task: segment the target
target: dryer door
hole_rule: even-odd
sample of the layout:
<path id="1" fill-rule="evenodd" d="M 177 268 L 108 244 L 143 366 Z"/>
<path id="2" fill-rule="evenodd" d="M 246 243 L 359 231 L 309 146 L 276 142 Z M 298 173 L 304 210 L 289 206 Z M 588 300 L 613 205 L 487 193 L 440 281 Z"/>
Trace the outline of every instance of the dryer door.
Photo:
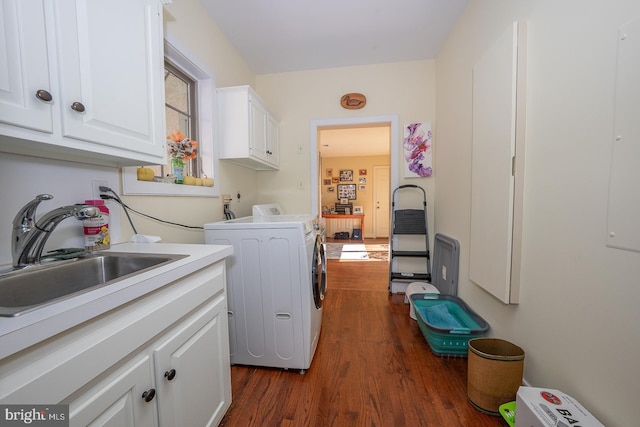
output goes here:
<path id="1" fill-rule="evenodd" d="M 320 233 L 316 237 L 312 261 L 312 290 L 316 309 L 320 309 L 322 306 L 326 291 L 326 260 L 324 247 Z"/>

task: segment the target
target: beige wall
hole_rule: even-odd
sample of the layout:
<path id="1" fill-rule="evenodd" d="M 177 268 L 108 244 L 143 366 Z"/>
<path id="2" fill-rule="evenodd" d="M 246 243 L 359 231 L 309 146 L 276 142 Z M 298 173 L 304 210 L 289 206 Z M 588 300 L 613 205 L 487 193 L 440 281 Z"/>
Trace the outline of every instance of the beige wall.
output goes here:
<path id="1" fill-rule="evenodd" d="M 310 120 L 397 114 L 402 124 L 418 121 L 431 121 L 434 132 L 434 177 L 400 181 L 425 186 L 429 202 L 430 229 L 458 239 L 461 245 L 459 295 L 492 324 L 491 334 L 517 343 L 526 350 L 525 377 L 532 385 L 559 388 L 576 397 L 608 426 L 636 425 L 640 415 L 637 397 L 640 393 L 640 376 L 636 360 L 640 350 L 640 286 L 640 254 L 605 247 L 607 192 L 612 128 L 617 26 L 640 15 L 640 3 L 636 0 L 585 1 L 581 0 L 472 0 L 436 61 L 421 61 L 255 76 L 205 13 L 198 0 L 181 0 L 165 6 L 166 28 L 215 72 L 218 86 L 251 84 L 281 118 L 281 171 L 257 172 L 221 161 L 220 168 L 221 193 L 242 194 L 240 202 L 234 201 L 232 208 L 238 215 L 249 215 L 252 203 L 280 201 L 288 212 L 302 213 L 310 209 Z M 468 279 L 471 142 L 471 70 L 474 62 L 514 19 L 529 22 L 528 48 L 526 172 L 521 303 L 517 306 L 505 306 Z M 24 156 L 16 160 L 32 171 L 27 190 L 6 186 L 7 201 L 0 216 L 6 224 L 31 194 L 50 192 L 58 197 L 43 212 L 62 203 L 73 203 L 91 194 L 90 178 L 114 180 L 116 171 L 78 164 L 45 161 L 65 171 L 50 174 L 36 161 Z M 218 198 L 132 197 L 124 198 L 131 206 L 167 219 L 197 225 L 222 218 L 222 207 Z M 165 241 L 204 242 L 203 233 L 163 225 L 134 216 L 140 233 L 161 235 Z M 367 96 L 368 104 L 363 110 L 345 110 L 338 105 L 341 94 L 359 91 Z M 122 241 L 132 233 L 122 214 Z M 9 263 L 8 245 L 0 258 Z M 8 227 L 2 233 L 8 242 Z"/>
<path id="2" fill-rule="evenodd" d="M 298 213 L 310 212 L 310 185 L 317 185 L 317 181 L 310 176 L 310 156 L 315 154 L 309 151 L 311 121 L 316 120 L 395 115 L 399 116 L 401 132 L 404 124 L 419 122 L 435 123 L 435 61 L 414 61 L 408 62 L 260 75 L 256 77 L 257 91 L 280 117 L 280 138 L 281 168 L 278 172 L 258 172 L 259 198 L 261 202 L 279 201 L 287 212 Z M 340 105 L 340 96 L 350 92 L 363 93 L 367 98 L 367 105 L 362 110 L 345 110 Z M 429 178 L 409 179 L 410 183 L 424 186 L 432 202 L 437 169 L 435 169 L 434 176 Z M 298 180 L 303 182 L 303 189 L 297 189 Z M 392 170 L 402 165 L 391 165 Z M 438 143 L 434 140 L 434 152 Z M 400 183 L 404 182 L 400 173 Z M 297 148 L 302 145 L 302 152 Z"/>
<path id="3" fill-rule="evenodd" d="M 164 6 L 165 31 L 169 32 L 215 74 L 217 87 L 231 86 L 248 84 L 255 87 L 255 75 L 210 18 L 205 10 L 197 0 L 180 0 Z M 132 196 L 122 197 L 131 207 L 167 220 L 197 226 L 205 223 L 224 219 L 221 198 Z M 241 199 L 233 202 L 231 208 L 238 216 L 249 215 L 256 198 L 256 172 L 227 162 L 219 162 L 219 179 L 221 187 L 221 194 L 241 194 Z M 164 242 L 204 243 L 204 234 L 202 230 L 188 230 L 135 216 L 135 223 L 139 233 L 162 236 Z M 125 240 L 133 233 L 124 216 L 121 223 Z"/>
<path id="4" fill-rule="evenodd" d="M 461 250 L 459 294 L 492 325 L 491 335 L 515 342 L 526 350 L 525 377 L 531 385 L 561 389 L 576 398 L 608 426 L 636 425 L 639 418 L 640 370 L 636 367 L 640 346 L 640 312 L 636 303 L 640 297 L 640 254 L 605 247 L 607 196 L 613 116 L 617 27 L 640 15 L 640 3 L 636 1 L 614 0 L 608 2 L 575 0 L 550 1 L 472 0 L 437 58 L 437 100 L 438 124 L 436 134 L 435 168 L 438 173 L 438 189 L 435 202 L 435 230 L 460 240 Z M 470 223 L 471 107 L 471 69 L 484 50 L 515 20 L 526 20 L 528 24 L 526 169 L 521 304 L 507 307 L 470 281 L 468 252 Z"/>
<path id="5" fill-rule="evenodd" d="M 10 224 L 19 208 L 38 194 L 49 193 L 56 198 L 38 208 L 40 214 L 59 206 L 81 202 L 86 199 L 94 198 L 92 180 L 102 180 L 119 192 L 121 188 L 119 169 L 72 162 L 64 162 L 25 156 L 14 156 L 2 152 L 0 156 L 0 168 L 6 176 L 16 164 L 23 170 L 29 170 L 21 186 L 4 185 L 2 192 L 3 203 L 0 209 L 0 217 L 2 224 Z M 217 86 L 227 86 L 245 84 L 255 85 L 255 75 L 218 29 L 197 0 L 180 0 L 164 6 L 165 27 L 179 42 L 185 46 L 215 73 Z M 165 220 L 196 226 L 209 222 L 223 219 L 222 205 L 219 198 L 130 196 L 121 198 L 133 208 Z M 240 215 L 249 215 L 257 193 L 256 172 L 221 161 L 219 168 L 219 178 L 222 193 L 241 194 L 240 202 L 234 201 L 231 209 Z M 160 223 L 132 214 L 135 226 L 140 234 L 159 235 L 166 242 L 205 243 L 203 230 L 190 230 Z M 76 221 L 63 221 L 48 243 L 46 249 L 83 246 L 82 229 Z M 113 202 L 108 202 L 112 217 L 111 225 L 113 243 L 128 241 L 132 234 L 132 230 L 120 207 Z M 11 263 L 10 245 L 6 244 L 0 248 L 0 264 Z M 11 230 L 9 226 L 0 228 L 0 241 L 9 243 Z M 8 177 L 3 182 L 12 182 Z"/>
<path id="6" fill-rule="evenodd" d="M 256 171 L 221 161 L 219 169 L 220 173 L 221 193 L 241 194 L 241 198 L 232 203 L 231 208 L 238 216 L 251 215 L 251 205 L 258 203 L 280 202 L 288 213 L 310 213 L 310 185 L 318 185 L 310 176 L 311 153 L 309 149 L 311 120 L 395 114 L 399 115 L 400 125 L 420 121 L 435 123 L 435 61 L 419 61 L 255 76 L 211 20 L 197 0 L 187 0 L 165 5 L 165 28 L 190 49 L 215 72 L 218 87 L 246 84 L 252 85 L 280 119 L 280 171 Z M 219 199 L 214 199 L 150 197 L 127 197 L 127 202 L 133 207 L 162 210 L 166 217 L 175 219 L 184 218 L 185 212 L 194 224 L 222 219 L 222 207 Z M 142 219 L 146 234 L 160 234 L 167 241 L 200 242 L 204 238 L 200 231 L 186 231 Z M 339 103 L 340 96 L 349 92 L 360 92 L 366 94 L 368 101 L 366 107 L 361 110 L 344 110 Z M 433 198 L 435 176 L 430 178 L 412 179 L 411 183 L 422 185 Z M 176 201 L 176 208 L 166 212 L 167 200 Z M 124 235 L 129 226 L 123 221 Z"/>
<path id="7" fill-rule="evenodd" d="M 325 179 L 331 179 L 326 176 L 326 169 L 332 169 L 334 177 L 339 177 L 340 170 L 353 170 L 353 181 L 333 183 L 329 185 L 321 185 L 321 207 L 324 206 L 334 207 L 336 202 L 339 202 L 338 197 L 337 184 L 355 184 L 357 189 L 356 200 L 349 201 L 355 206 L 362 206 L 365 217 L 365 227 L 364 231 L 365 237 L 369 236 L 373 236 L 374 188 L 374 166 L 389 166 L 389 156 L 365 156 L 361 157 L 337 157 L 323 158 L 321 176 Z M 359 178 L 365 178 L 366 182 L 366 189 L 362 191 L 359 188 Z M 359 172 L 362 168 L 366 170 L 366 175 L 360 175 Z M 329 187 L 334 188 L 334 192 L 328 192 Z M 390 185 L 387 181 L 384 185 Z M 359 220 L 356 223 L 359 228 Z"/>

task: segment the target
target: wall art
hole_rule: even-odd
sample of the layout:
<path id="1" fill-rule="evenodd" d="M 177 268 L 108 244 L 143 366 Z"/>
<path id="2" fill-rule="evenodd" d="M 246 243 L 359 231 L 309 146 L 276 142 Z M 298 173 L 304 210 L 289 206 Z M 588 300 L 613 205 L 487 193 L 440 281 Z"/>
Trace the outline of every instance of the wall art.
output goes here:
<path id="1" fill-rule="evenodd" d="M 432 176 L 432 135 L 430 123 L 414 123 L 404 126 L 404 133 L 403 149 L 404 155 L 404 174 L 405 178 L 418 177 L 427 177 Z"/>
<path id="2" fill-rule="evenodd" d="M 355 200 L 356 198 L 356 185 L 354 184 L 340 184 L 336 187 L 338 187 L 338 198 L 341 199 L 345 198 L 351 200 Z"/>
<path id="3" fill-rule="evenodd" d="M 343 182 L 348 182 L 353 181 L 353 170 L 340 170 L 340 181 Z"/>

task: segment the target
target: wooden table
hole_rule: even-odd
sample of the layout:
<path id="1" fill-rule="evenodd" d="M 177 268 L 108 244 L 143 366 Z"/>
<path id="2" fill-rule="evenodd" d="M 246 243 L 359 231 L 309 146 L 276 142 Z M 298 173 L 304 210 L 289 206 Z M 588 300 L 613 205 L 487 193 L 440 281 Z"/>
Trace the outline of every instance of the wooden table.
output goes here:
<path id="1" fill-rule="evenodd" d="M 364 240 L 364 234 L 365 214 L 324 214 L 323 212 L 322 217 L 328 219 L 359 219 L 360 221 L 361 239 L 359 240 Z"/>

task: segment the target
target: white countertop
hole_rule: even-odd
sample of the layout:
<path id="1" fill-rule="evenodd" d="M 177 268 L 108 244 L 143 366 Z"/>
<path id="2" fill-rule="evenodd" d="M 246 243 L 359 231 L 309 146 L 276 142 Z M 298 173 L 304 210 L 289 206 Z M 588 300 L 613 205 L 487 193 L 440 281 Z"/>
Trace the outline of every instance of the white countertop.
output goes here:
<path id="1" fill-rule="evenodd" d="M 56 303 L 43 306 L 15 317 L 0 317 L 0 359 L 8 356 L 113 309 L 165 286 L 187 275 L 223 259 L 232 254 L 232 247 L 224 245 L 150 243 L 125 243 L 115 245 L 109 250 L 103 252 L 117 252 L 159 254 L 172 254 L 187 255 L 186 257 L 91 291 L 83 293 Z"/>

